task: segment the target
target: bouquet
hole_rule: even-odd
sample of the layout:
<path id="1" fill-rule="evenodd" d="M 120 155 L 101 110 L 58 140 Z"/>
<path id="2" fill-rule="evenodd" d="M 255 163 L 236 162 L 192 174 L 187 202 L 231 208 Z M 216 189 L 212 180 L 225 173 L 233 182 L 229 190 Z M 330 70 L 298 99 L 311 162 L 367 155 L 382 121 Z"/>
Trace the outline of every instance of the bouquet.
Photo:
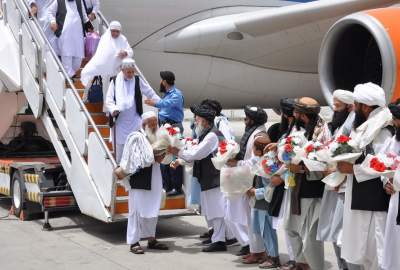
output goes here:
<path id="1" fill-rule="evenodd" d="M 293 133 L 289 136 L 281 140 L 278 144 L 278 159 L 287 165 L 292 164 L 298 165 L 302 160 L 305 156 L 305 152 L 303 147 L 307 140 L 304 135 L 304 131 L 299 131 Z M 286 186 L 289 187 L 294 187 L 295 183 L 294 174 L 290 172 L 288 174 Z"/>
<path id="2" fill-rule="evenodd" d="M 276 152 L 270 151 L 269 151 L 253 166 L 252 171 L 254 174 L 265 178 L 269 178 L 276 174 L 280 175 L 286 168 L 286 167 L 278 158 Z"/>
<path id="3" fill-rule="evenodd" d="M 180 148 L 184 147 L 184 142 L 181 135 L 180 130 L 178 127 L 174 127 L 169 124 L 164 124 L 166 125 L 161 126 L 157 132 L 156 138 L 157 137 L 156 141 L 152 146 L 154 150 L 154 151 L 161 152 L 165 152 L 166 154 L 164 158 L 161 163 L 164 164 L 168 165 L 169 164 L 174 160 L 174 156 L 171 154 L 166 153 L 169 146 L 174 147 L 181 149 Z"/>
<path id="4" fill-rule="evenodd" d="M 235 141 L 231 140 L 224 140 L 219 143 L 217 155 L 211 159 L 214 166 L 217 170 L 221 170 L 222 167 L 224 167 L 228 160 L 229 160 L 235 157 L 239 152 L 240 148 L 238 144 Z"/>
<path id="5" fill-rule="evenodd" d="M 324 146 L 322 143 L 318 142 L 308 142 L 305 146 L 304 148 L 306 156 L 306 157 L 302 159 L 305 165 L 309 171 L 313 171 L 320 172 L 325 171 L 327 167 L 327 163 L 318 160 L 318 152 L 324 150 Z"/>
<path id="6" fill-rule="evenodd" d="M 377 177 L 381 177 L 393 178 L 396 169 L 398 169 L 400 165 L 400 158 L 393 153 L 383 153 L 385 154 L 371 155 L 367 155 L 364 161 L 360 165 L 360 169 L 366 173 L 366 176 L 364 177 L 361 175 L 357 177 L 357 181 L 362 181 L 366 180 L 371 179 L 371 174 Z"/>
<path id="7" fill-rule="evenodd" d="M 317 152 L 318 160 L 322 161 L 330 165 L 334 169 L 336 166 L 337 162 L 348 162 L 353 164 L 361 155 L 362 153 L 358 151 L 353 140 L 349 137 L 344 135 L 339 135 L 334 141 L 330 142 L 327 149 Z M 340 185 L 345 179 L 346 175 L 337 171 L 332 173 L 325 177 L 322 181 L 326 184 L 331 187 L 336 187 Z"/>
<path id="8" fill-rule="evenodd" d="M 243 194 L 251 188 L 253 184 L 254 175 L 251 171 L 250 166 L 245 166 L 229 167 L 225 166 L 221 168 L 220 177 L 220 184 L 221 192 L 223 192 L 225 196 L 239 195 Z"/>

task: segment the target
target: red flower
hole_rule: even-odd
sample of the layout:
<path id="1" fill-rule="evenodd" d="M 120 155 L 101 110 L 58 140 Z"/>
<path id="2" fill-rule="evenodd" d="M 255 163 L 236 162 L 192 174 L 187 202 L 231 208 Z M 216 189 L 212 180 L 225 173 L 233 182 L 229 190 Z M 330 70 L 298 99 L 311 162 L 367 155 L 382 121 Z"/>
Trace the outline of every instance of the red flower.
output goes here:
<path id="1" fill-rule="evenodd" d="M 306 149 L 305 149 L 307 153 L 309 153 L 313 151 L 314 150 L 314 146 L 311 144 L 307 146 Z"/>
<path id="2" fill-rule="evenodd" d="M 226 141 L 221 141 L 219 144 L 219 151 L 222 155 L 223 154 L 227 152 L 227 145 Z"/>
<path id="3" fill-rule="evenodd" d="M 384 163 L 380 161 L 379 160 L 379 159 L 375 157 L 376 158 L 371 159 L 370 163 L 370 167 L 376 171 L 380 172 L 384 172 L 386 169 L 386 167 Z"/>
<path id="4" fill-rule="evenodd" d="M 170 136 L 173 136 L 177 134 L 178 133 L 175 129 L 171 127 L 172 128 L 169 128 L 167 129 Z"/>
<path id="5" fill-rule="evenodd" d="M 341 135 L 337 138 L 337 142 L 342 144 L 346 143 L 350 141 L 350 137 L 343 135 Z"/>
<path id="6" fill-rule="evenodd" d="M 285 152 L 291 153 L 293 150 L 293 146 L 290 144 L 285 144 L 284 148 Z"/>
<path id="7" fill-rule="evenodd" d="M 292 142 L 292 136 L 291 138 L 290 136 L 286 138 L 286 144 L 291 144 Z"/>

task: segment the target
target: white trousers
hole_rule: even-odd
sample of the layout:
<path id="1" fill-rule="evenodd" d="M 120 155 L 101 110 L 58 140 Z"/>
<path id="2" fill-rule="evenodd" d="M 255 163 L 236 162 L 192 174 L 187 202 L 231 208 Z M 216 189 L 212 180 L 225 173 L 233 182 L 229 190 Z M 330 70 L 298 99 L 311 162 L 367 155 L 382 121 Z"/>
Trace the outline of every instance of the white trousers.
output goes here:
<path id="1" fill-rule="evenodd" d="M 126 144 L 113 144 L 115 145 L 115 149 L 114 150 L 116 159 L 116 163 L 119 164 L 122 158 L 123 151 L 124 149 L 124 145 Z M 113 132 L 113 129 L 110 131 Z"/>
<path id="2" fill-rule="evenodd" d="M 212 243 L 218 242 L 220 241 L 225 242 L 226 229 L 224 219 L 222 218 L 213 218 L 215 219 L 207 220 L 208 225 L 209 224 L 210 224 L 214 231 L 212 236 L 211 239 Z"/>
<path id="3" fill-rule="evenodd" d="M 236 239 L 237 239 L 241 246 L 245 246 L 249 245 L 249 241 L 248 228 L 247 226 L 230 221 L 226 219 L 225 218 L 225 222 L 227 227 L 227 231 L 230 231 Z M 227 238 L 229 239 L 234 238 L 229 236 Z"/>
<path id="4" fill-rule="evenodd" d="M 62 63 L 69 77 L 71 77 L 75 75 L 75 74 L 79 69 L 81 65 L 82 59 L 83 58 L 77 57 L 67 56 L 63 56 L 61 57 Z"/>
<path id="5" fill-rule="evenodd" d="M 141 218 L 138 212 L 134 212 L 134 213 L 128 215 L 127 236 L 127 244 L 130 245 L 134 244 L 140 241 L 140 239 L 145 238 L 155 237 L 156 228 L 157 222 L 158 217 L 150 218 Z"/>

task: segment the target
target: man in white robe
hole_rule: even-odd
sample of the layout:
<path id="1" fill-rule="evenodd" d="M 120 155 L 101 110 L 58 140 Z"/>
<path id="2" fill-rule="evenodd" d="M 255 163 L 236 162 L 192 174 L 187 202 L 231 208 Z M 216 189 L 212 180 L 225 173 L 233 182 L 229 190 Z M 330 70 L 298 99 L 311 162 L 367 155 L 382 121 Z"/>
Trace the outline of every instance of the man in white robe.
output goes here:
<path id="1" fill-rule="evenodd" d="M 355 117 L 353 129 L 350 135 L 356 148 L 364 154 L 353 164 L 346 162 L 338 162 L 337 167 L 339 172 L 347 174 L 344 209 L 343 224 L 342 249 L 342 258 L 345 259 L 350 270 L 356 269 L 373 270 L 379 269 L 383 262 L 383 244 L 389 198 L 385 193 L 381 179 L 367 173 L 359 165 L 367 154 L 375 154 L 382 153 L 385 143 L 392 137 L 392 133 L 388 127 L 391 123 L 392 117 L 390 112 L 386 105 L 385 91 L 377 85 L 372 83 L 361 84 L 356 86 L 354 91 L 355 111 Z"/>
<path id="2" fill-rule="evenodd" d="M 142 125 L 142 121 L 141 116 L 143 112 L 142 94 L 148 98 L 159 100 L 160 98 L 145 80 L 135 74 L 135 64 L 134 60 L 130 58 L 123 59 L 122 67 L 122 71 L 118 73 L 116 79 L 110 84 L 106 98 L 106 107 L 107 111 L 115 120 L 115 124 L 112 130 L 112 136 L 117 164 L 120 161 L 125 142 L 129 134 L 140 129 Z M 137 82 L 139 87 L 141 89 L 136 89 Z"/>
<path id="3" fill-rule="evenodd" d="M 57 55 L 59 55 L 58 43 L 57 38 L 54 33 L 51 29 L 50 26 L 50 22 L 48 18 L 48 9 L 52 3 L 56 0 L 28 0 L 28 4 L 31 9 L 30 13 L 34 16 L 36 16 L 39 23 L 43 31 L 51 46 Z"/>
<path id="4" fill-rule="evenodd" d="M 391 195 L 386 225 L 384 243 L 383 260 L 382 269 L 387 270 L 400 269 L 400 256 L 398 256 L 398 252 L 400 249 L 400 209 L 399 205 L 400 189 L 400 170 L 397 170 L 393 179 L 389 179 L 385 185 L 386 192 Z M 399 99 L 396 103 L 388 105 L 393 117 L 393 123 L 396 128 L 396 135 L 392 139 L 388 141 L 384 151 L 386 153 L 393 153 L 399 156 L 400 154 L 400 112 Z"/>
<path id="5" fill-rule="evenodd" d="M 116 76 L 120 70 L 122 60 L 128 57 L 133 58 L 133 51 L 128 42 L 125 36 L 121 33 L 122 29 L 121 24 L 117 21 L 111 21 L 109 28 L 102 36 L 96 51 L 94 55 L 81 71 L 81 81 L 85 87 L 85 92 L 84 101 L 86 98 L 88 89 L 90 88 L 92 80 L 96 76 L 102 76 L 103 88 L 103 97 L 106 97 L 108 88 L 110 83 L 110 78 Z"/>
<path id="6" fill-rule="evenodd" d="M 343 221 L 344 193 L 345 187 L 344 184 L 335 188 L 325 185 L 325 189 L 321 204 L 321 208 L 318 225 L 317 238 L 319 241 L 332 242 L 333 244 L 339 268 L 342 269 L 347 269 L 346 262 L 341 257 L 341 250 L 339 244 L 340 240 L 339 238 L 342 233 Z M 354 114 L 353 110 L 354 104 L 354 98 L 352 92 L 345 90 L 337 90 L 333 92 L 333 106 L 334 113 L 332 121 L 329 123 L 330 129 L 335 139 L 341 135 L 349 136 L 351 131 L 354 119 Z"/>
<path id="7" fill-rule="evenodd" d="M 184 149 L 170 148 L 169 152 L 177 156 L 187 162 L 194 162 L 193 175 L 198 178 L 201 188 L 201 211 L 213 229 L 213 233 L 211 239 L 211 244 L 207 247 L 203 248 L 202 252 L 207 252 L 226 251 L 225 235 L 226 229 L 224 220 L 225 212 L 225 200 L 220 189 L 220 173 L 215 168 L 211 161 L 211 159 L 218 149 L 219 142 L 223 136 L 214 126 L 215 111 L 207 105 L 191 106 L 191 110 L 195 115 L 196 129 L 196 133 L 199 137 L 199 144 L 189 149 Z M 174 163 L 174 167 L 180 165 Z"/>
<path id="8" fill-rule="evenodd" d="M 52 3 L 48 9 L 48 18 L 51 22 L 50 26 L 52 30 L 58 38 L 58 45 L 62 63 L 69 77 L 73 77 L 80 67 L 82 60 L 84 57 L 84 26 L 89 22 L 82 0 L 65 0 L 65 3 L 61 0 L 57 0 Z"/>
<path id="9" fill-rule="evenodd" d="M 241 195 L 233 195 L 226 198 L 227 203 L 225 219 L 230 229 L 238 240 L 242 247 L 238 254 L 240 256 L 249 256 L 243 259 L 243 263 L 249 264 L 260 263 L 264 262 L 266 258 L 265 247 L 261 233 L 254 232 L 252 224 L 252 209 L 250 206 L 248 195 L 246 193 Z M 266 132 L 265 124 L 268 118 L 266 113 L 262 108 L 258 107 L 246 106 L 244 111 L 245 113 L 245 132 L 240 141 L 240 151 L 234 160 L 230 160 L 227 164 L 230 166 L 250 166 L 249 162 L 255 157 L 253 150 L 255 136 L 261 132 Z"/>
<path id="10" fill-rule="evenodd" d="M 158 242 L 155 237 L 157 220 L 162 198 L 162 180 L 160 167 L 160 163 L 164 157 L 166 153 L 154 153 L 154 162 L 151 169 L 151 176 L 145 177 L 141 177 L 137 176 L 131 184 L 132 189 L 129 190 L 129 212 L 127 228 L 127 244 L 130 245 L 130 250 L 135 254 L 144 254 L 144 250 L 139 244 L 140 239 L 148 239 L 148 249 L 166 250 L 169 248 L 164 244 Z M 138 131 L 136 132 L 147 136 L 147 139 L 154 138 L 158 128 L 158 123 L 156 114 L 151 111 L 143 114 L 143 128 L 145 131 Z M 126 144 L 127 149 L 123 151 L 134 151 L 138 146 Z M 146 186 L 146 181 L 150 182 Z M 143 182 L 138 184 L 137 181 Z"/>

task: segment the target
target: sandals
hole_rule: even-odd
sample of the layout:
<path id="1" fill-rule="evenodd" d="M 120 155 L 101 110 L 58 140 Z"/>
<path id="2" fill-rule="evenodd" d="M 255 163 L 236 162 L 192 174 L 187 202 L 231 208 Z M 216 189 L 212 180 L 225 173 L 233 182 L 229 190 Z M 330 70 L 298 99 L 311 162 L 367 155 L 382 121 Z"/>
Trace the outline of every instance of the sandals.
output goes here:
<path id="1" fill-rule="evenodd" d="M 143 249 L 140 245 L 139 243 L 136 243 L 130 246 L 130 252 L 134 253 L 135 254 L 144 254 L 144 250 Z"/>
<path id="2" fill-rule="evenodd" d="M 169 249 L 168 246 L 156 240 L 152 240 L 154 241 L 149 241 L 148 244 L 147 248 L 149 249 L 160 250 L 167 250 Z"/>

